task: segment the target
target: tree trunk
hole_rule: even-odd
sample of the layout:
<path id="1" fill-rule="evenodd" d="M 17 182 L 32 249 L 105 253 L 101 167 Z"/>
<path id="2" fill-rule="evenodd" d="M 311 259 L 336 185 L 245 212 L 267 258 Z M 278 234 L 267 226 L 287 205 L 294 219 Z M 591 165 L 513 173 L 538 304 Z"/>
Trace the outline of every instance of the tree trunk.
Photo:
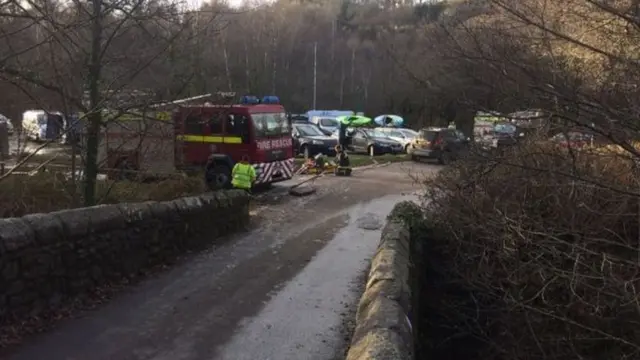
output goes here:
<path id="1" fill-rule="evenodd" d="M 259 73 L 262 76 L 259 76 L 259 90 L 260 92 L 264 92 L 268 88 L 269 82 L 269 68 L 270 68 L 268 60 L 268 48 L 265 48 L 264 52 L 263 63 L 262 69 L 261 69 Z"/>
<path id="2" fill-rule="evenodd" d="M 246 93 L 250 93 L 251 91 L 250 80 L 249 59 L 248 46 L 245 38 L 244 44 L 245 56 L 245 73 L 246 89 Z"/>
<path id="3" fill-rule="evenodd" d="M 336 27 L 336 21 L 335 19 L 332 23 L 332 27 L 331 44 L 331 64 L 334 64 L 335 58 L 335 47 Z"/>
<path id="4" fill-rule="evenodd" d="M 92 0 L 93 7 L 92 16 L 92 40 L 88 78 L 89 100 L 89 107 L 87 135 L 86 152 L 86 160 L 84 174 L 84 202 L 85 206 L 91 206 L 95 205 L 95 195 L 96 181 L 98 170 L 97 158 L 99 142 L 99 135 L 102 118 L 102 109 L 100 89 L 101 69 L 101 63 L 100 59 L 103 29 L 102 22 L 102 0 Z"/>
<path id="5" fill-rule="evenodd" d="M 344 61 L 341 60 L 341 70 L 340 85 L 339 98 L 340 108 L 342 109 L 344 106 L 344 94 L 345 80 L 345 76 Z"/>
<path id="6" fill-rule="evenodd" d="M 351 62 L 351 66 L 350 81 L 351 81 L 350 88 L 350 93 L 353 94 L 355 90 L 355 52 L 356 54 L 355 47 L 352 50 Z"/>
<path id="7" fill-rule="evenodd" d="M 366 72 L 364 71 L 363 70 L 362 74 L 363 96 L 363 106 L 361 110 L 364 111 L 367 109 L 369 100 L 369 88 L 372 72 L 371 68 L 369 67 Z"/>
<path id="8" fill-rule="evenodd" d="M 226 35 L 223 41 L 223 52 L 225 68 L 226 78 L 227 76 L 228 91 L 233 91 L 231 75 L 229 64 L 228 54 L 227 49 L 227 44 Z"/>
<path id="9" fill-rule="evenodd" d="M 277 79 L 277 58 L 278 60 L 277 51 L 277 37 L 274 37 L 273 43 L 272 54 L 272 87 L 271 92 L 274 96 L 276 93 L 277 84 L 276 86 Z"/>

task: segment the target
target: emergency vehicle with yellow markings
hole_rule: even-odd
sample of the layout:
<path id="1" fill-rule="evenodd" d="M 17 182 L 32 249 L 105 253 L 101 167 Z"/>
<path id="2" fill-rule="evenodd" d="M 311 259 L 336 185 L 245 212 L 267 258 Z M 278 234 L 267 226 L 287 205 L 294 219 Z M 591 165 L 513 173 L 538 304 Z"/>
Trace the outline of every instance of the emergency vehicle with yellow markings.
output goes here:
<path id="1" fill-rule="evenodd" d="M 128 177 L 128 174 L 141 172 L 159 174 L 204 172 L 207 185 L 212 189 L 220 189 L 230 186 L 232 167 L 245 156 L 249 158 L 257 173 L 256 185 L 263 185 L 291 179 L 294 173 L 294 157 L 290 122 L 283 107 L 276 96 L 266 96 L 260 100 L 254 96 L 243 96 L 238 104 L 216 104 L 180 105 L 171 111 L 158 111 L 118 118 L 118 121 L 108 121 L 101 137 L 98 159 L 110 176 Z"/>

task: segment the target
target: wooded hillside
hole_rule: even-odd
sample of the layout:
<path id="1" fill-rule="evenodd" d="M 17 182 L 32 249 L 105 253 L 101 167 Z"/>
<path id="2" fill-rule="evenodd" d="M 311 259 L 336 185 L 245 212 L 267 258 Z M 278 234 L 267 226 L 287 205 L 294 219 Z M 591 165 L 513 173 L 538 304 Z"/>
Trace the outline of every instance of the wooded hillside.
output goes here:
<path id="1" fill-rule="evenodd" d="M 308 110 L 313 104 L 314 47 L 317 51 L 317 107 L 362 110 L 368 113 L 397 112 L 422 121 L 454 116 L 457 109 L 478 107 L 516 109 L 532 105 L 543 106 L 548 99 L 545 95 L 538 99 L 529 94 L 538 82 L 559 82 L 563 86 L 580 86 L 596 91 L 610 85 L 629 86 L 615 77 L 630 80 L 629 66 L 636 68 L 633 57 L 637 46 L 637 22 L 631 1 L 572 0 L 562 3 L 545 0 L 477 0 L 440 2 L 328 0 L 304 1 L 281 0 L 268 4 L 247 4 L 242 8 L 230 8 L 222 2 L 207 3 L 196 9 L 180 1 L 142 0 L 112 1 L 94 0 L 101 4 L 98 64 L 105 81 L 101 81 L 101 88 L 148 90 L 165 99 L 190 96 L 215 91 L 234 91 L 242 93 L 277 94 L 291 111 Z M 96 25 L 91 3 L 30 0 L 25 4 L 7 0 L 0 16 L 3 35 L 0 44 L 3 56 L 0 111 L 15 119 L 27 108 L 44 107 L 62 108 L 64 101 L 76 106 L 91 74 L 91 55 Z M 513 81 L 520 96 L 514 98 Z"/>
<path id="2" fill-rule="evenodd" d="M 241 8 L 231 8 L 223 2 L 208 2 L 196 7 L 191 3 L 174 0 L 92 0 L 88 2 L 48 0 L 4 0 L 0 12 L 0 112 L 17 121 L 24 110 L 35 108 L 86 113 L 89 125 L 87 136 L 88 150 L 97 146 L 97 131 L 108 119 L 103 119 L 100 110 L 117 98 L 122 112 L 152 100 L 169 100 L 219 91 L 232 91 L 242 94 L 277 94 L 290 112 L 303 112 L 314 106 L 314 73 L 317 80 L 316 108 L 361 110 L 368 114 L 399 113 L 413 126 L 454 122 L 469 134 L 476 110 L 513 111 L 540 107 L 571 123 L 581 125 L 597 124 L 604 136 L 620 138 L 637 128 L 639 66 L 636 57 L 640 31 L 637 1 L 571 0 L 561 2 L 546 0 L 469 0 L 463 1 L 283 0 L 267 3 L 247 3 Z M 93 162 L 90 150 L 85 161 Z M 147 97 L 130 96 L 135 92 Z M 94 171 L 87 169 L 89 179 Z"/>

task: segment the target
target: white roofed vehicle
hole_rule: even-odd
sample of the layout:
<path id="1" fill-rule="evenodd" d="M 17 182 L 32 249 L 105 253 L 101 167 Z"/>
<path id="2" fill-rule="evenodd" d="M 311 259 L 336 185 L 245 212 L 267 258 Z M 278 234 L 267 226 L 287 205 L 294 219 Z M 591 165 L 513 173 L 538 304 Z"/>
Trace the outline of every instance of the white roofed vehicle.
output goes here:
<path id="1" fill-rule="evenodd" d="M 51 112 L 43 110 L 30 110 L 23 113 L 22 126 L 22 130 L 27 138 L 28 139 L 37 141 L 54 140 L 58 140 L 63 143 L 66 142 L 66 135 L 65 130 L 67 126 L 65 116 L 59 112 Z"/>

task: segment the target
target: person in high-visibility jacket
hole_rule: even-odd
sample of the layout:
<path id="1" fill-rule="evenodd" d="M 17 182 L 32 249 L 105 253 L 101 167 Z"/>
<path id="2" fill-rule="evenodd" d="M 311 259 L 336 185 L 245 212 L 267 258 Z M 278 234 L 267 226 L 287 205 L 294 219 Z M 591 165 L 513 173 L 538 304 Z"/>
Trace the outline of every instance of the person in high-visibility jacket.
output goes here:
<path id="1" fill-rule="evenodd" d="M 241 161 L 236 164 L 233 168 L 232 173 L 232 184 L 234 188 L 241 189 L 249 191 L 256 179 L 256 173 L 254 167 L 250 164 L 248 155 L 244 155 Z"/>

